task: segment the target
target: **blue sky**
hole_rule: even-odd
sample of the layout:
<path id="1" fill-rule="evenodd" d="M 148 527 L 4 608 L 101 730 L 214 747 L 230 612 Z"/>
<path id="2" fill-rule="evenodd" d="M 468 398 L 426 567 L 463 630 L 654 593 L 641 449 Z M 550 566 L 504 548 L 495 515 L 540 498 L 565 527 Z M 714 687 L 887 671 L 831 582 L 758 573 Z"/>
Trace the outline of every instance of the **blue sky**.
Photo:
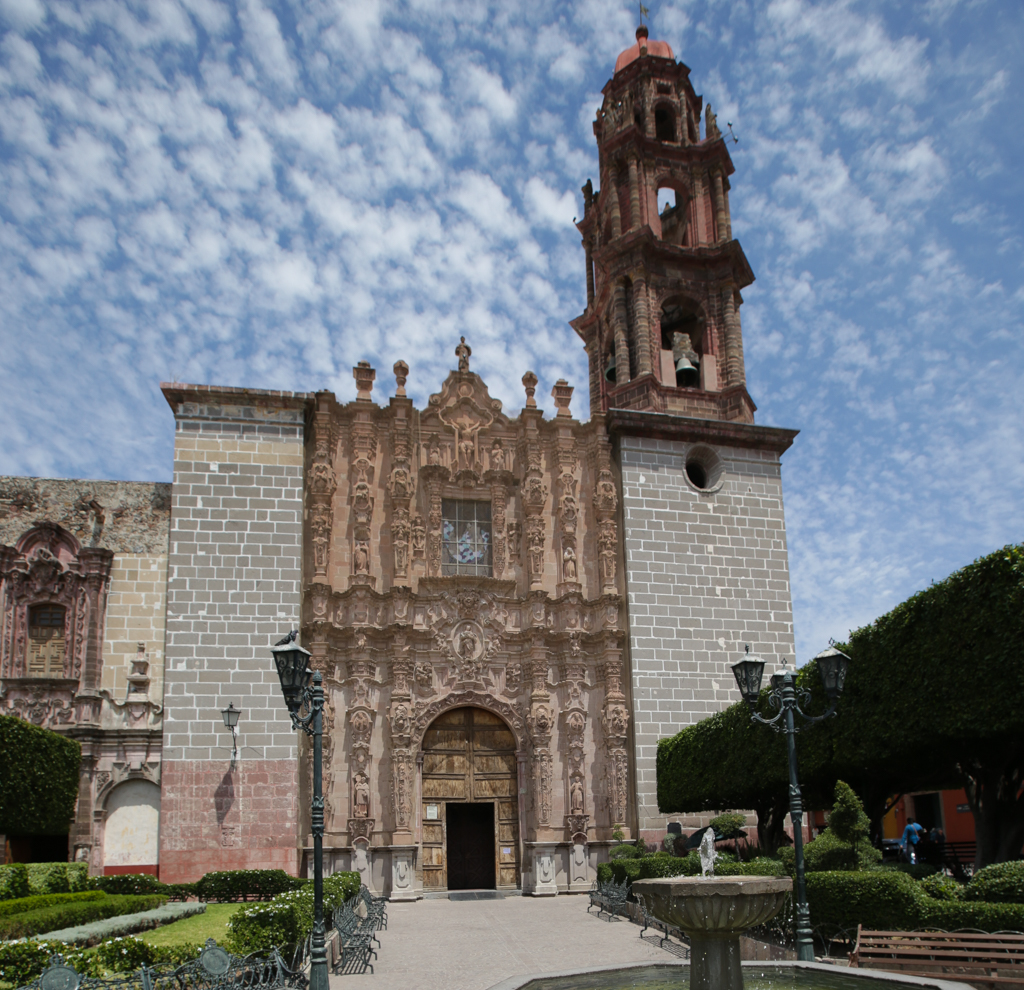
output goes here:
<path id="1" fill-rule="evenodd" d="M 558 376 L 576 385 L 575 414 L 587 416 L 584 350 L 567 324 L 584 306 L 583 255 L 571 220 L 582 211 L 579 187 L 598 172 L 591 122 L 618 52 L 633 42 L 636 8 L 620 3 L 347 2 L 262 3 L 0 0 L 0 368 L 0 473 L 169 480 L 173 419 L 157 388 L 161 379 L 300 390 L 332 387 L 343 401 L 355 397 L 351 366 L 366 358 L 378 369 L 377 401 L 394 393 L 393 362 L 410 363 L 409 393 L 422 404 L 447 373 L 460 334 L 473 346 L 473 364 L 513 414 L 523 404 L 522 373 L 534 369 L 544 401 Z M 1016 0 L 769 0 L 650 1 L 653 37 L 668 40 L 703 95 L 734 128 L 733 225 L 757 276 L 742 306 L 748 375 L 760 422 L 803 431 L 783 461 L 799 661 L 979 554 L 1019 539 L 1024 466 L 1022 326 L 1024 6 Z"/>

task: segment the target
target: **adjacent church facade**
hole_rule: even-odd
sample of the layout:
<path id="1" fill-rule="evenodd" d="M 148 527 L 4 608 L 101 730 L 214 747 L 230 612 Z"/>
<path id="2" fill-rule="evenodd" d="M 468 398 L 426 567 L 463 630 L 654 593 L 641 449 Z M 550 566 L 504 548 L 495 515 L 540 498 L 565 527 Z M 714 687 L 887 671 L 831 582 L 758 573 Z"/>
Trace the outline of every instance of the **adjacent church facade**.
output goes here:
<path id="1" fill-rule="evenodd" d="M 373 399 L 378 370 L 361 361 L 354 370 L 357 397 L 176 384 L 162 386 L 176 422 L 172 486 L 0 479 L 0 570 L 3 623 L 0 709 L 87 741 L 72 853 L 98 872 L 145 867 L 172 883 L 215 869 L 266 867 L 305 870 L 309 853 L 310 750 L 291 730 L 268 647 L 294 625 L 325 682 L 325 854 L 328 869 L 358 869 L 369 887 L 398 900 L 481 886 L 541 895 L 587 890 L 617 833 L 660 840 L 667 822 L 656 806 L 656 741 L 737 700 L 728 666 L 749 642 L 766 658 L 793 657 L 793 639 L 780 460 L 796 433 L 757 425 L 744 371 L 740 292 L 754 277 L 730 226 L 728 192 L 732 162 L 711 111 L 694 92 L 687 68 L 641 27 L 636 44 L 620 55 L 594 126 L 600 157 L 599 189 L 583 186 L 587 309 L 572 322 L 589 356 L 589 419 L 574 413 L 574 386 L 523 375 L 524 407 L 510 417 L 472 366 L 471 340 L 455 345 L 455 367 L 421 410 L 405 395 L 410 366 L 396 361 L 394 395 L 384 406 Z M 129 601 L 116 577 L 138 557 L 155 562 L 159 594 Z M 14 498 L 19 486 L 73 486 L 78 499 Z M 219 713 L 230 703 L 240 710 L 236 757 Z M 537 388 L 551 389 L 557 414 L 546 418 L 536 401 Z M 147 539 L 116 539 L 114 519 Z M 122 837 L 135 851 L 110 853 L 114 833 Z"/>

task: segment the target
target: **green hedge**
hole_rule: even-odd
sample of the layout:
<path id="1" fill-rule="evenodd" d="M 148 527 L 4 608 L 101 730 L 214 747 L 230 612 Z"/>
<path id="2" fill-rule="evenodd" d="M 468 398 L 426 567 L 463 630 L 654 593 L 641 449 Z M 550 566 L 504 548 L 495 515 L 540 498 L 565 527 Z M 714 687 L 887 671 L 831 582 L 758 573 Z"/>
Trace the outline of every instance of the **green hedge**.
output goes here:
<path id="1" fill-rule="evenodd" d="M 94 888 L 115 895 L 138 895 L 151 893 L 165 895 L 170 901 L 184 901 L 196 896 L 198 883 L 186 883 L 164 884 L 151 874 L 118 874 L 91 878 L 91 883 Z"/>
<path id="2" fill-rule="evenodd" d="M 621 859 L 610 861 L 607 865 L 609 869 L 604 875 L 618 883 L 640 879 L 665 878 L 679 876 L 695 876 L 701 873 L 700 859 L 696 852 L 692 852 L 686 857 L 676 857 L 661 853 L 645 856 L 640 859 Z M 748 862 L 717 862 L 715 868 L 715 876 L 777 876 L 785 874 L 783 864 L 777 859 L 757 858 Z"/>
<path id="3" fill-rule="evenodd" d="M 103 895 L 102 899 L 65 903 L 25 912 L 0 919 L 0 939 L 16 939 L 76 926 L 121 915 L 150 910 L 166 902 L 166 898 L 159 895 L 149 895 L 137 897 Z"/>
<path id="4" fill-rule="evenodd" d="M 41 834 L 61 835 L 69 833 L 79 786 L 81 748 L 79 743 L 51 730 L 40 728 L 14 716 L 0 716 L 0 833 L 11 835 Z"/>
<path id="5" fill-rule="evenodd" d="M 925 877 L 919 881 L 920 889 L 928 896 L 941 901 L 958 901 L 964 898 L 965 886 L 952 877 L 939 873 L 935 873 Z"/>
<path id="6" fill-rule="evenodd" d="M 863 839 L 858 842 L 855 856 L 853 847 L 838 838 L 827 828 L 822 834 L 804 846 L 805 872 L 868 870 L 881 862 L 881 853 L 871 845 L 867 839 Z M 795 852 L 792 846 L 779 848 L 778 855 L 785 866 L 786 872 L 793 874 L 795 870 Z"/>
<path id="7" fill-rule="evenodd" d="M 82 891 L 90 889 L 92 885 L 88 872 L 88 864 L 80 862 L 55 862 L 53 863 L 32 863 L 27 865 L 30 893 L 41 895 Z"/>
<path id="8" fill-rule="evenodd" d="M 310 881 L 290 876 L 283 870 L 254 870 L 217 871 L 206 874 L 194 884 L 196 896 L 205 902 L 268 901 L 280 894 L 300 889 Z"/>
<path id="9" fill-rule="evenodd" d="M 106 895 L 102 892 L 93 890 L 69 893 L 36 895 L 13 899 L 0 902 L 0 918 L 7 917 L 39 909 L 70 903 L 78 903 L 92 901 L 103 901 Z"/>
<path id="10" fill-rule="evenodd" d="M 11 864 L 9 865 L 0 865 L 0 901 L 11 899 L 27 897 L 31 894 L 29 884 L 27 867 L 23 864 Z"/>
<path id="11" fill-rule="evenodd" d="M 970 901 L 982 901 L 990 903 L 1024 903 L 1024 861 L 1009 861 L 988 866 L 977 872 L 964 890 L 964 899 Z"/>
<path id="12" fill-rule="evenodd" d="M 228 921 L 228 945 L 238 954 L 265 953 L 275 947 L 293 946 L 307 937 L 313 926 L 313 885 L 307 882 L 299 888 L 279 894 L 268 903 L 239 908 Z M 358 872 L 340 872 L 324 879 L 324 912 L 329 916 L 334 909 L 359 891 L 361 882 Z"/>

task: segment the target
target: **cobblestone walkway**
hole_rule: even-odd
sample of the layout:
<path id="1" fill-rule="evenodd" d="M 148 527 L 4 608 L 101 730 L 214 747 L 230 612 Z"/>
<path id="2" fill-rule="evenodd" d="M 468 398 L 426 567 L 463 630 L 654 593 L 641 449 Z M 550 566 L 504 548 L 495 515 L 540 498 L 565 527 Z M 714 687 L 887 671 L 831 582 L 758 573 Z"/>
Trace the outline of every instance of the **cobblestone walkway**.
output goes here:
<path id="1" fill-rule="evenodd" d="M 663 949 L 650 929 L 644 939 L 639 938 L 640 927 L 620 917 L 608 922 L 603 914 L 599 921 L 595 910 L 587 914 L 588 897 L 580 895 L 568 895 L 549 898 L 511 897 L 501 900 L 471 901 L 425 900 L 413 903 L 388 904 L 389 928 L 379 933 L 382 946 L 374 963 L 375 973 L 331 976 L 331 990 L 484 990 L 512 976 L 629 962 L 671 961 L 670 945 Z"/>

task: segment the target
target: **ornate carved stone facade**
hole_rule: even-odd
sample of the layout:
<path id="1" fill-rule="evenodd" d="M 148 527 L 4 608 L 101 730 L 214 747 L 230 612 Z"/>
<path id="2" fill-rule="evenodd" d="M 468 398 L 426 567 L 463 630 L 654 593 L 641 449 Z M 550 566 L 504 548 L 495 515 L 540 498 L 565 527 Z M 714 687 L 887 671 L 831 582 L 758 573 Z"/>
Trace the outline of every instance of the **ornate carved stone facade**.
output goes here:
<path id="1" fill-rule="evenodd" d="M 163 632 L 169 504 L 169 485 L 14 478 L 0 478 L 0 536 L 9 543 L 0 546 L 0 712 L 73 737 L 82 745 L 81 784 L 68 852 L 73 859 L 88 862 L 93 872 L 130 867 L 155 870 L 158 864 L 156 837 L 136 845 L 135 853 L 126 850 L 125 835 L 151 826 L 158 815 L 162 735 Z M 119 786 L 131 782 L 150 785 L 133 791 Z M 147 848 L 145 861 L 138 860 L 138 848 Z"/>
<path id="2" fill-rule="evenodd" d="M 513 735 L 519 756 L 510 790 L 521 806 L 520 840 L 568 849 L 572 844 L 607 843 L 615 826 L 629 827 L 624 743 L 629 719 L 619 678 L 609 680 L 604 671 L 622 666 L 625 632 L 613 462 L 602 416 L 580 424 L 569 412 L 573 389 L 561 380 L 553 388 L 558 415 L 547 420 L 535 402 L 536 375 L 526 374 L 527 404 L 518 417 L 511 420 L 469 366 L 471 349 L 463 341 L 456 352 L 460 363 L 421 411 L 404 394 L 408 366 L 396 363 L 397 393 L 383 409 L 370 399 L 375 370 L 363 363 L 354 370 L 360 390 L 356 401 L 340 405 L 331 393 L 316 393 L 306 517 L 331 520 L 330 536 L 308 527 L 302 636 L 325 673 L 332 704 L 347 717 L 337 725 L 333 747 L 347 757 L 330 765 L 327 843 L 360 860 L 420 847 L 426 810 L 422 796 L 423 737 L 434 720 L 457 707 L 478 707 L 500 716 Z M 453 520 L 460 506 L 479 506 L 481 559 L 463 571 L 457 555 L 473 555 Z M 516 849 L 516 863 L 528 888 L 534 866 L 527 851 Z M 619 702 L 612 734 L 602 714 Z"/>

